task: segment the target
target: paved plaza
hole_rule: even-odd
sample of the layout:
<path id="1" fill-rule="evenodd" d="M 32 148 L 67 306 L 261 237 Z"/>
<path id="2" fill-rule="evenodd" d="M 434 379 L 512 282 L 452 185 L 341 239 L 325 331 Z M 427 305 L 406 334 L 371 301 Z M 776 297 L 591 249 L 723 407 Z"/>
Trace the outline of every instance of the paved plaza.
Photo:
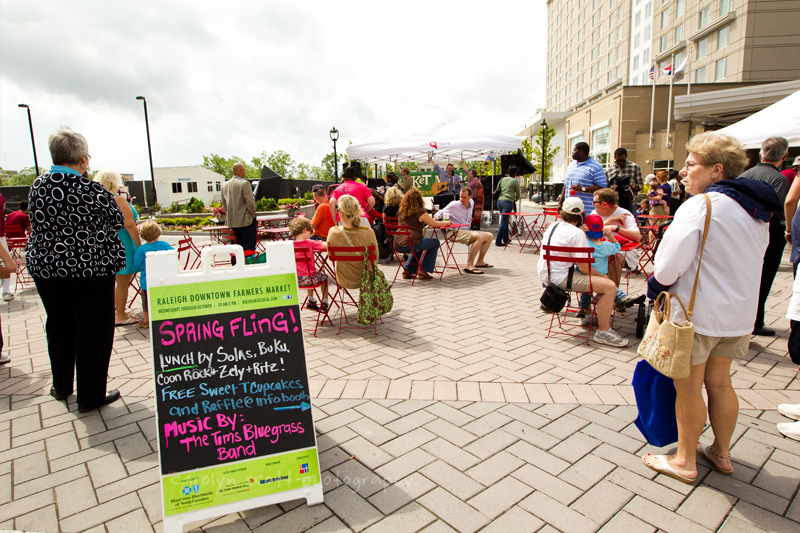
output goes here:
<path id="1" fill-rule="evenodd" d="M 800 378 L 786 351 L 789 321 L 783 318 L 791 291 L 791 267 L 785 259 L 767 304 L 767 325 L 778 330 L 778 337 L 753 337 L 746 358 L 735 361 L 733 378 L 741 408 L 732 454 L 735 473 L 729 478 L 712 471 L 699 459 L 697 482 L 690 486 L 651 471 L 640 462 L 641 454 L 670 451 L 649 447 L 633 423 L 637 411 L 630 382 L 637 359 L 634 314 L 617 315 L 614 326 L 631 344 L 622 350 L 563 336 L 545 338 L 550 317 L 539 310 L 538 254 L 493 248 L 486 259 L 495 266 L 480 276 L 448 272 L 442 280 L 414 283 L 398 279 L 393 290 L 396 305 L 374 336 L 371 330 L 341 333 L 326 325 L 314 339 L 305 321 L 307 357 L 325 499 L 324 505 L 307 506 L 304 500 L 265 507 L 187 526 L 185 531 L 282 533 L 301 532 L 591 532 L 800 531 L 800 442 L 782 438 L 774 424 L 786 420 L 775 410 L 778 403 L 800 403 Z M 74 395 L 67 406 L 48 395 L 51 382 L 44 329 L 45 313 L 34 289 L 25 289 L 1 308 L 3 335 L 13 360 L 0 368 L 0 529 L 51 532 L 162 532 L 162 525 L 149 332 L 134 327 L 117 328 L 108 387 L 121 390 L 122 401 L 79 415 Z M 643 293 L 643 276 L 631 281 L 631 294 Z M 397 265 L 381 266 L 391 281 Z M 711 443 L 710 429 L 701 439 Z"/>

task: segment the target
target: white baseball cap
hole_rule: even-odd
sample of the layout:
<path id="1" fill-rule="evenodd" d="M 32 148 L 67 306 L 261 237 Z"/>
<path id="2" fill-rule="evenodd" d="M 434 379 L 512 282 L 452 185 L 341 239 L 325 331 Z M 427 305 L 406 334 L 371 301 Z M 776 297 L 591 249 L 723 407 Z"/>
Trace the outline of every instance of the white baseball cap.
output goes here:
<path id="1" fill-rule="evenodd" d="M 584 213 L 584 206 L 583 202 L 580 198 L 573 196 L 569 196 L 564 202 L 562 206 L 562 210 L 566 213 L 575 214 L 580 214 Z"/>
<path id="2" fill-rule="evenodd" d="M 797 156 L 794 160 L 792 167 L 793 166 L 800 166 L 800 156 Z"/>

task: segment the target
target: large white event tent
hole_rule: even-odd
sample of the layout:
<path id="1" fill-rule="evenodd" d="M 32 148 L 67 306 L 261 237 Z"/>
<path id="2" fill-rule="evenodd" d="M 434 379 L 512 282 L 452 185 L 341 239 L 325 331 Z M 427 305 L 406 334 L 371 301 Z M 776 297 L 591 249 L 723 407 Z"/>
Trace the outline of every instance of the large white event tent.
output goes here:
<path id="1" fill-rule="evenodd" d="M 486 160 L 492 157 L 497 158 L 503 153 L 519 150 L 522 142 L 521 138 L 495 132 L 474 123 L 454 113 L 428 105 L 419 116 L 411 120 L 368 136 L 359 140 L 348 147 L 348 157 L 352 160 L 362 160 L 369 164 L 376 163 L 394 163 L 396 158 L 401 162 L 413 161 L 418 162 L 427 162 L 429 152 L 434 152 L 437 162 L 447 161 L 456 162 L 463 158 L 468 161 Z"/>
<path id="2" fill-rule="evenodd" d="M 736 138 L 746 150 L 760 148 L 763 141 L 770 137 L 777 136 L 786 138 L 792 146 L 800 146 L 800 90 L 768 107 L 732 125 L 717 131 Z"/>

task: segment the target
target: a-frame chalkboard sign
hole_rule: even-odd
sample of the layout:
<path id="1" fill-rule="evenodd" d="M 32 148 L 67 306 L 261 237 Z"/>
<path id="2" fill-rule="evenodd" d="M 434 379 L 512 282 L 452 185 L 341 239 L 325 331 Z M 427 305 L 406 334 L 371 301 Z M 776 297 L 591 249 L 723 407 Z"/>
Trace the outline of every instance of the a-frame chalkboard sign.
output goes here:
<path id="1" fill-rule="evenodd" d="M 324 501 L 310 400 L 303 333 L 300 314 L 293 242 L 267 244 L 267 264 L 245 265 L 241 246 L 214 247 L 203 249 L 200 270 L 180 272 L 175 251 L 149 253 L 147 257 L 148 297 L 153 354 L 161 485 L 165 533 L 183 531 L 184 524 L 277 503 L 305 498 L 309 505 Z M 234 253 L 238 262 L 235 267 L 211 268 L 211 254 Z"/>

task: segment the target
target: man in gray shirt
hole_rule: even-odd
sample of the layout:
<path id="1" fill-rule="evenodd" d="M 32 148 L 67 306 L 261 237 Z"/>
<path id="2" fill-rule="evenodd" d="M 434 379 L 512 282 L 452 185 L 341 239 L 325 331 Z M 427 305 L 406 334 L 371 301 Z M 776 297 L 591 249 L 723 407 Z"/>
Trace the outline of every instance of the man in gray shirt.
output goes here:
<path id="1" fill-rule="evenodd" d="M 786 225 L 783 212 L 776 212 L 770 221 L 769 234 L 769 243 L 765 253 L 759 295 L 759 300 L 753 334 L 764 336 L 775 336 L 775 330 L 765 327 L 764 321 L 765 309 L 765 303 L 780 264 L 786 243 Z M 789 189 L 787 178 L 780 172 L 778 168 L 788 155 L 788 141 L 781 137 L 772 137 L 764 140 L 760 153 L 760 162 L 753 167 L 745 171 L 740 177 L 763 181 L 771 184 L 783 206 Z"/>
<path id="2" fill-rule="evenodd" d="M 233 230 L 236 242 L 245 250 L 255 251 L 257 239 L 256 203 L 250 182 L 244 179 L 245 169 L 242 163 L 234 163 L 233 168 L 233 177 L 224 184 L 221 191 L 221 200 L 222 206 L 226 213 L 226 225 Z"/>

